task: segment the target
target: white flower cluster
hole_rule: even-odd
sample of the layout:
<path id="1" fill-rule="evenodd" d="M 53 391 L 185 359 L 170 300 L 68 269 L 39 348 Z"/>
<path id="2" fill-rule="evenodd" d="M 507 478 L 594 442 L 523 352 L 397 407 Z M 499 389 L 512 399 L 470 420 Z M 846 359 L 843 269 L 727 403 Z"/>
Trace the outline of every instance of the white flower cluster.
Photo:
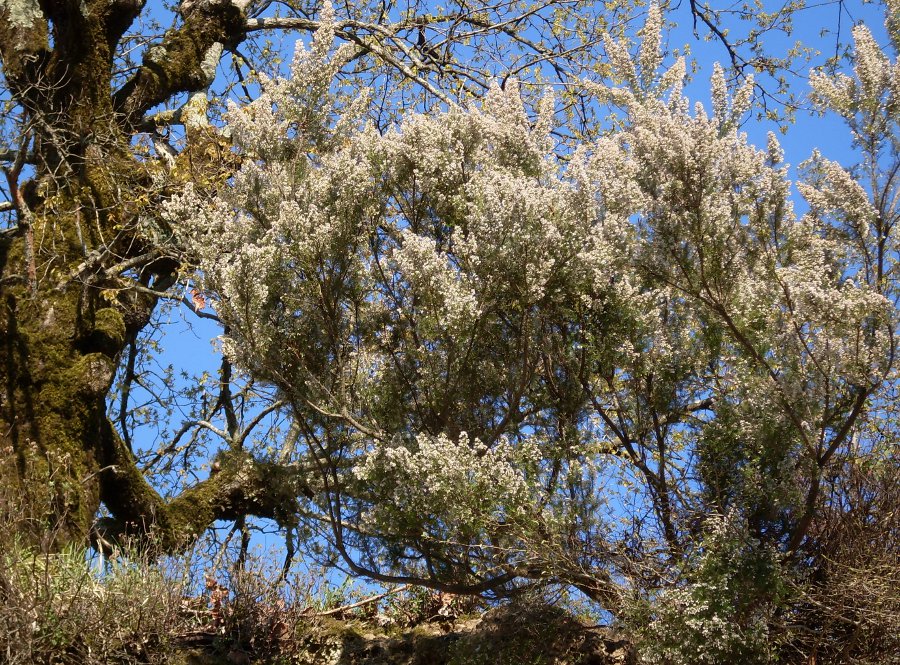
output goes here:
<path id="1" fill-rule="evenodd" d="M 471 440 L 465 432 L 455 442 L 443 434 L 436 436 L 420 434 L 409 444 L 379 445 L 353 472 L 379 499 L 366 514 L 365 525 L 382 533 L 410 531 L 410 522 L 415 522 L 416 532 L 424 537 L 438 540 L 459 539 L 462 535 L 471 537 L 473 529 L 488 531 L 499 524 L 509 524 L 528 512 L 533 505 L 534 496 L 520 466 L 527 449 L 515 449 L 504 440 L 489 449 L 477 439 Z"/>
<path id="2" fill-rule="evenodd" d="M 474 292 L 461 282 L 465 278 L 448 263 L 446 255 L 439 252 L 433 239 L 417 235 L 408 229 L 401 231 L 402 242 L 393 254 L 397 268 L 414 291 L 421 299 L 419 303 L 420 307 L 435 312 L 443 326 L 450 330 L 457 330 L 466 325 L 470 325 L 478 316 L 478 306 Z"/>

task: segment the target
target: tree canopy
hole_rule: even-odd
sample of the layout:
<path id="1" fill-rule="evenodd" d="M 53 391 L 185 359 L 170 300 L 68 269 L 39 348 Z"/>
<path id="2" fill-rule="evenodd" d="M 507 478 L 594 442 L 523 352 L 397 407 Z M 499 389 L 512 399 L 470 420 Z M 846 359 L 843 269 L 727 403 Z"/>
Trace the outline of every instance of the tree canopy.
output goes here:
<path id="1" fill-rule="evenodd" d="M 900 491 L 896 430 L 897 237 L 900 4 L 887 2 L 884 47 L 864 24 L 854 27 L 849 67 L 823 67 L 810 75 L 812 107 L 843 119 L 859 163 L 842 165 L 817 152 L 801 163 L 794 183 L 775 133 L 762 148 L 749 143 L 742 123 L 779 91 L 752 77 L 758 43 L 745 55 L 706 8 L 690 7 L 726 46 L 730 69 L 714 68 L 707 108 L 685 94 L 690 61 L 664 52 L 665 8 L 650 5 L 638 31 L 624 22 L 637 9 L 623 4 L 605 14 L 577 3 L 437 8 L 297 6 L 267 17 L 268 4 L 183 3 L 173 26 L 132 63 L 126 34 L 142 4 L 0 3 L 10 147 L 5 168 L 12 225 L 2 233 L 4 439 L 9 451 L 4 477 L 32 506 L 30 537 L 53 544 L 90 539 L 102 548 L 137 533 L 167 551 L 183 547 L 218 520 L 270 519 L 287 535 L 288 560 L 299 550 L 370 579 L 501 598 L 547 585 L 576 589 L 626 629 L 646 663 L 765 662 L 852 657 L 873 663 L 897 649 Z M 221 324 L 221 370 L 206 386 L 186 389 L 187 419 L 151 450 L 134 440 L 135 393 L 154 394 L 140 367 L 156 344 L 154 316 L 169 299 Z M 280 73 L 274 48 L 247 35 L 271 29 L 301 29 L 315 35 Z M 200 454 L 210 473 L 167 489 L 159 467 L 196 472 Z M 220 79 L 225 100 L 207 94 L 224 51 L 233 53 L 234 79 Z"/>

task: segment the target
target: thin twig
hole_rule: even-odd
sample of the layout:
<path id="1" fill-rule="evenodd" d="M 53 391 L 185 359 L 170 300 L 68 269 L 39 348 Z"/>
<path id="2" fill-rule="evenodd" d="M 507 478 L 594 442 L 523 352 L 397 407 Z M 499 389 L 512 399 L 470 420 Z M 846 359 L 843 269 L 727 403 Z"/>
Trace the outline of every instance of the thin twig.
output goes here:
<path id="1" fill-rule="evenodd" d="M 409 588 L 410 584 L 405 584 L 383 593 L 369 597 L 357 602 L 329 610 L 308 615 L 306 616 L 321 617 L 330 616 L 343 613 L 378 601 L 384 598 L 403 591 Z"/>

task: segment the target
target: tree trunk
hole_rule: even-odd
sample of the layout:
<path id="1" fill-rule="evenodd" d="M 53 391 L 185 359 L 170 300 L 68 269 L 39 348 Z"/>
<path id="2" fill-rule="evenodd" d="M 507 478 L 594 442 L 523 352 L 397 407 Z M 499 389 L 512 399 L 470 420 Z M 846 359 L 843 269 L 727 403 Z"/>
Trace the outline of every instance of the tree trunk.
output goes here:
<path id="1" fill-rule="evenodd" d="M 0 375 L 0 441 L 4 449 L 0 481 L 11 490 L 4 512 L 27 510 L 21 522 L 30 539 L 52 547 L 89 538 L 101 500 L 114 517 L 106 526 L 109 533 L 156 531 L 158 541 L 170 548 L 184 543 L 215 520 L 250 513 L 274 517 L 296 496 L 297 481 L 285 472 L 259 464 L 238 452 L 223 461 L 222 471 L 168 503 L 144 480 L 132 454 L 106 417 L 106 401 L 123 349 L 149 321 L 157 299 L 150 291 L 170 287 L 178 266 L 172 249 L 155 245 L 143 235 L 137 220 L 150 216 L 165 193 L 153 185 L 155 162 L 137 157 L 132 148 L 134 134 L 148 110 L 179 93 L 205 89 L 212 77 L 206 55 L 243 40 L 245 19 L 240 9 L 229 2 L 196 2 L 180 26 L 167 32 L 160 46 L 149 50 L 137 72 L 117 90 L 112 89 L 114 48 L 144 5 L 133 0 L 50 0 L 46 2 L 0 0 L 0 49 L 7 85 L 22 112 L 19 149 L 7 155 L 5 173 L 18 225 L 0 234 Z M 189 149 L 178 159 L 191 159 L 210 152 L 202 145 Z"/>

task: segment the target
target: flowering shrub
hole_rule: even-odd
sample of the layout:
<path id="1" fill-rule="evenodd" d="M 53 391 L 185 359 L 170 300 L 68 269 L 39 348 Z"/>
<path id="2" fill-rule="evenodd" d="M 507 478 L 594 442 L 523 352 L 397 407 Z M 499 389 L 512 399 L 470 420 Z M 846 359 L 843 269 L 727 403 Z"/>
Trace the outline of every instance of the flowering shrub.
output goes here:
<path id="1" fill-rule="evenodd" d="M 862 185 L 848 171 L 816 154 L 803 168 L 808 213 L 796 215 L 781 148 L 772 134 L 764 150 L 752 146 L 738 128 L 752 101 L 752 79 L 731 90 L 720 67 L 712 75 L 710 113 L 683 97 L 684 60 L 661 72 L 661 13 L 652 7 L 636 56 L 625 42 L 605 41 L 618 85 L 585 84 L 599 99 L 619 109 L 616 130 L 560 156 L 553 141 L 554 99 L 549 96 L 530 109 L 514 81 L 491 89 L 479 105 L 410 115 L 385 132 L 364 123 L 359 100 L 348 100 L 329 86 L 346 53 L 330 53 L 330 27 L 318 33 L 310 51 L 298 50 L 289 79 L 265 81 L 261 98 L 227 115 L 242 168 L 210 199 L 189 187 L 166 208 L 194 249 L 200 282 L 228 327 L 223 350 L 256 378 L 276 385 L 293 417 L 299 441 L 289 462 L 310 470 L 313 498 L 301 514 L 354 570 L 381 580 L 416 580 L 461 591 L 506 590 L 525 579 L 571 584 L 608 608 L 639 588 L 651 599 L 648 658 L 657 662 L 765 661 L 773 656 L 765 632 L 778 596 L 779 567 L 805 547 L 815 552 L 811 529 L 836 459 L 870 453 L 878 444 L 865 425 L 878 409 L 880 392 L 893 381 L 897 199 L 890 178 Z M 844 115 L 875 173 L 896 139 L 895 69 L 863 28 L 858 28 L 856 77 L 816 75 L 812 83 L 821 104 Z M 685 573 L 674 582 L 661 583 L 674 568 Z"/>
<path id="2" fill-rule="evenodd" d="M 638 612 L 637 632 L 640 636 L 644 662 L 670 665 L 732 662 L 755 663 L 776 662 L 776 646 L 768 629 L 770 619 L 784 588 L 775 552 L 762 546 L 750 536 L 734 513 L 723 517 L 710 519 L 702 541 L 688 562 L 683 581 L 659 594 L 652 604 L 645 604 Z"/>

